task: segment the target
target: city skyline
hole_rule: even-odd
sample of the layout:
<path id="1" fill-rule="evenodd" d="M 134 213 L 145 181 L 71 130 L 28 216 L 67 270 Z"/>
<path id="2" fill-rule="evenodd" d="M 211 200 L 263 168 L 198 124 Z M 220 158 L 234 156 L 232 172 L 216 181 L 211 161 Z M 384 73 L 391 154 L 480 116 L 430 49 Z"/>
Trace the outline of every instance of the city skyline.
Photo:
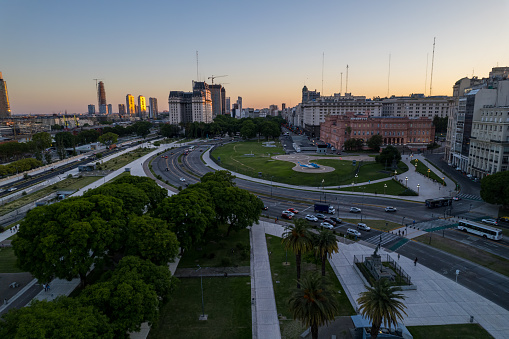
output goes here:
<path id="1" fill-rule="evenodd" d="M 486 76 L 492 67 L 509 66 L 509 46 L 500 42 L 501 32 L 505 32 L 504 21 L 493 17 L 494 12 L 505 13 L 509 8 L 506 1 L 493 0 L 484 2 L 467 1 L 460 3 L 431 1 L 424 7 L 418 3 L 394 2 L 340 3 L 336 1 L 326 1 L 310 6 L 309 2 L 291 1 L 244 3 L 225 1 L 219 4 L 201 1 L 191 4 L 162 2 L 111 1 L 105 4 L 95 1 L 75 4 L 59 1 L 50 4 L 14 2 L 1 5 L 8 14 L 0 27 L 12 33 L 3 36 L 0 69 L 8 86 L 12 114 L 85 113 L 88 105 L 97 101 L 96 79 L 101 79 L 106 86 L 108 103 L 116 107 L 124 102 L 128 93 L 156 98 L 160 101 L 159 111 L 168 110 L 168 92 L 187 90 L 192 80 L 210 83 L 209 76 L 228 75 L 214 81 L 225 86 L 229 97 L 244 97 L 243 107 L 263 108 L 284 103 L 290 108 L 299 103 L 303 85 L 324 95 L 346 91 L 346 68 L 348 64 L 348 92 L 369 97 L 423 93 L 429 96 L 432 62 L 433 40 L 436 36 L 432 95 L 451 95 L 454 83 L 462 77 Z M 134 11 L 141 9 L 151 10 L 147 20 L 125 21 Z M 221 33 L 214 37 L 202 33 L 208 29 Z M 135 43 L 142 47 L 134 49 L 128 47 Z M 198 54 L 199 65 L 197 70 L 196 50 Z"/>

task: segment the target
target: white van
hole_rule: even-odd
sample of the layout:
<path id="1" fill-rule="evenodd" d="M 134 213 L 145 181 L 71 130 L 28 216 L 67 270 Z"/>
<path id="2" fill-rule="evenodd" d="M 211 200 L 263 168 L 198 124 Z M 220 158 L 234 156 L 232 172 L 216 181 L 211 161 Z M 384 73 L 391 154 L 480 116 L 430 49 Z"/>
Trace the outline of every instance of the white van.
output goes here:
<path id="1" fill-rule="evenodd" d="M 368 226 L 364 223 L 358 223 L 357 226 L 357 228 L 365 231 L 370 231 L 370 227 Z"/>

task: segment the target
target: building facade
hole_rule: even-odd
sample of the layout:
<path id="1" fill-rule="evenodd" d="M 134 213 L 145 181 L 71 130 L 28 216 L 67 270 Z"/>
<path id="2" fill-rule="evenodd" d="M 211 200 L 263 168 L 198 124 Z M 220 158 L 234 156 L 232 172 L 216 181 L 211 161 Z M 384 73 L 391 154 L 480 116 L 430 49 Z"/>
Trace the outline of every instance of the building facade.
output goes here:
<path id="1" fill-rule="evenodd" d="M 93 104 L 89 104 L 88 107 L 88 114 L 95 114 L 96 112 L 95 105 Z"/>
<path id="2" fill-rule="evenodd" d="M 222 94 L 222 89 L 223 89 L 222 85 L 218 84 L 212 84 L 214 85 L 209 85 L 209 89 L 211 94 L 213 117 L 223 114 L 224 108 L 224 104 Z"/>
<path id="3" fill-rule="evenodd" d="M 454 101 L 452 97 L 444 96 L 436 96 L 426 97 L 422 94 L 412 94 L 407 97 L 393 97 L 382 100 L 382 116 L 387 117 L 391 116 L 396 117 L 426 117 L 432 120 L 436 115 L 441 118 L 449 116 L 449 112 L 454 108 Z"/>
<path id="4" fill-rule="evenodd" d="M 146 98 L 144 96 L 140 95 L 138 97 L 138 113 L 140 117 L 145 117 L 145 116 L 147 112 L 146 102 Z"/>
<path id="5" fill-rule="evenodd" d="M 8 96 L 7 85 L 3 78 L 2 73 L 1 71 L 0 74 L 0 118 L 7 118 L 11 117 L 11 112 L 9 100 Z"/>
<path id="6" fill-rule="evenodd" d="M 100 113 L 102 114 L 106 114 L 107 107 L 106 106 L 107 104 L 106 97 L 104 84 L 101 80 L 98 84 L 98 106 L 100 109 Z M 103 110 L 101 109 L 103 106 L 104 104 L 105 109 Z"/>
<path id="7" fill-rule="evenodd" d="M 149 100 L 150 109 L 149 112 L 149 117 L 152 118 L 157 118 L 157 117 L 159 113 L 158 109 L 157 98 L 150 97 Z"/>
<path id="8" fill-rule="evenodd" d="M 362 115 L 351 113 L 347 113 L 343 115 L 331 115 L 326 117 L 320 128 L 320 140 L 331 145 L 337 149 L 343 149 L 344 142 L 350 138 L 359 139 L 366 141 L 374 135 L 381 135 L 383 139 L 383 145 L 399 145 L 406 146 L 412 149 L 425 149 L 428 144 L 434 141 L 435 130 L 431 120 L 423 117 L 416 118 L 400 117 L 378 117 L 367 115 Z"/>
<path id="9" fill-rule="evenodd" d="M 126 102 L 127 114 L 131 116 L 135 115 L 136 114 L 135 101 L 134 96 L 130 94 L 127 94 L 126 97 Z"/>
<path id="10" fill-rule="evenodd" d="M 170 124 L 176 124 L 192 122 L 203 122 L 208 123 L 212 122 L 212 103 L 210 91 L 208 85 L 204 82 L 193 82 L 193 92 L 174 91 L 170 91 L 168 100 L 169 108 L 169 115 L 168 119 Z"/>
<path id="11" fill-rule="evenodd" d="M 125 115 L 126 113 L 126 108 L 125 104 L 118 104 L 118 107 L 119 115 Z"/>

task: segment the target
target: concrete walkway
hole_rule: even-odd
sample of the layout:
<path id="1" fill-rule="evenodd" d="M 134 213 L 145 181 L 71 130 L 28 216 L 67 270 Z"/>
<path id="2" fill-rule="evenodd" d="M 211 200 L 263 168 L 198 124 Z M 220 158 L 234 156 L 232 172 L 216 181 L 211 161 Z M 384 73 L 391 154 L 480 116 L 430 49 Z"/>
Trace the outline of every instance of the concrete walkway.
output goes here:
<path id="1" fill-rule="evenodd" d="M 265 237 L 266 227 L 271 227 L 271 223 L 260 221 L 259 225 L 253 224 L 250 231 L 251 243 L 251 277 L 252 299 L 252 326 L 254 339 L 262 339 L 269 338 L 274 339 L 281 338 L 279 323 L 276 306 L 271 273 L 267 245 Z"/>
<path id="2" fill-rule="evenodd" d="M 406 297 L 405 302 L 407 315 L 402 322 L 407 326 L 460 324 L 469 323 L 472 315 L 474 323 L 478 323 L 490 333 L 495 338 L 506 338 L 509 331 L 509 311 L 480 296 L 474 292 L 418 263 L 415 267 L 413 260 L 401 256 L 398 262 L 397 253 L 387 252 L 382 248 L 379 252 L 382 256 L 389 255 L 411 276 L 412 282 L 418 289 L 400 292 Z M 343 243 L 338 241 L 339 253 L 333 255 L 329 261 L 355 310 L 358 309 L 357 299 L 365 289 L 363 281 L 360 276 L 355 270 L 353 261 L 354 255 L 365 256 L 373 254 L 374 249 L 358 243 Z M 267 234 L 280 237 L 284 234 L 284 228 L 280 225 L 268 222 L 262 222 L 257 226 L 253 226 L 253 230 L 257 228 Z M 262 235 L 258 235 L 260 240 L 265 239 Z"/>

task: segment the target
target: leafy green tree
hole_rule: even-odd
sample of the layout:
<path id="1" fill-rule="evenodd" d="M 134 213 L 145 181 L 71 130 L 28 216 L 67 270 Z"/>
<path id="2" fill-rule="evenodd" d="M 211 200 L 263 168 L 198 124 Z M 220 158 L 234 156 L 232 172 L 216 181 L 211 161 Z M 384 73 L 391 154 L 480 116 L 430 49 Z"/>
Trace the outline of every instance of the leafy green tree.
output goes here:
<path id="1" fill-rule="evenodd" d="M 379 152 L 380 148 L 380 147 L 383 143 L 383 138 L 382 136 L 377 134 L 372 136 L 368 139 L 367 144 L 369 148 L 376 152 Z"/>
<path id="2" fill-rule="evenodd" d="M 167 198 L 162 202 L 154 212 L 154 216 L 166 220 L 171 225 L 170 229 L 176 234 L 182 250 L 190 248 L 194 244 L 199 243 L 202 239 L 206 229 L 214 223 L 215 216 L 214 205 L 211 201 L 210 197 L 204 194 L 203 190 L 190 190 L 186 189 L 178 194 Z"/>
<path id="3" fill-rule="evenodd" d="M 173 277 L 170 272 L 166 263 L 160 266 L 155 264 L 149 260 L 144 260 L 136 256 L 125 256 L 119 263 L 115 270 L 115 274 L 125 275 L 132 271 L 136 272 L 141 280 L 147 284 L 151 285 L 160 300 L 160 305 L 164 304 L 169 300 L 170 296 L 179 280 Z"/>
<path id="4" fill-rule="evenodd" d="M 32 136 L 32 140 L 35 144 L 38 150 L 43 150 L 50 147 L 52 143 L 52 138 L 50 134 L 46 132 L 39 132 L 41 133 L 37 133 Z"/>
<path id="5" fill-rule="evenodd" d="M 64 339 L 71 338 L 114 338 L 113 330 L 108 323 L 109 319 L 97 309 L 91 306 L 85 306 L 80 303 L 79 300 L 66 297 L 59 297 L 52 301 L 39 301 L 34 299 L 29 306 L 17 309 L 11 309 L 7 314 L 3 315 L 3 322 L 0 328 L 0 338 L 58 338 Z"/>
<path id="6" fill-rule="evenodd" d="M 493 204 L 499 204 L 504 206 L 504 208 L 509 208 L 509 171 L 503 171 L 484 177 L 481 181 L 481 188 L 480 195 L 483 200 L 488 203 Z"/>
<path id="7" fill-rule="evenodd" d="M 133 213 L 137 215 L 142 215 L 144 212 L 146 207 L 150 204 L 150 200 L 146 193 L 142 189 L 138 188 L 134 185 L 127 183 L 120 183 L 114 182 L 104 185 L 102 185 L 94 189 L 87 191 L 84 195 L 84 197 L 90 197 L 96 195 L 101 195 L 114 197 L 120 199 L 123 203 L 123 211 L 127 214 Z"/>
<path id="8" fill-rule="evenodd" d="M 302 254 L 306 253 L 313 248 L 312 238 L 309 232 L 307 225 L 307 221 L 304 219 L 296 219 L 295 222 L 294 227 L 289 226 L 283 235 L 282 242 L 285 248 L 294 252 L 296 256 L 297 282 L 297 288 L 300 288 L 301 262 Z"/>
<path id="9" fill-rule="evenodd" d="M 97 142 L 99 137 L 99 132 L 95 130 L 91 129 L 92 130 L 84 130 L 79 133 L 77 137 L 78 143 L 82 145 Z"/>
<path id="10" fill-rule="evenodd" d="M 160 125 L 160 134 L 165 137 L 168 138 L 177 137 L 179 134 L 179 129 L 178 125 L 165 124 L 161 124 L 163 125 Z"/>
<path id="11" fill-rule="evenodd" d="M 396 166 L 397 164 L 401 159 L 401 155 L 397 148 L 391 145 L 388 145 L 380 154 L 375 157 L 376 162 L 383 164 L 387 166 Z"/>
<path id="12" fill-rule="evenodd" d="M 95 195 L 90 197 L 70 198 L 56 204 L 38 207 L 30 211 L 21 223 L 17 236 L 12 243 L 19 267 L 31 273 L 38 279 L 43 282 L 51 281 L 53 277 L 70 280 L 79 275 L 82 285 L 86 285 L 86 275 L 93 263 L 97 264 L 103 261 L 110 247 L 125 224 L 121 200 L 100 195 Z"/>
<path id="13" fill-rule="evenodd" d="M 55 134 L 55 141 L 57 145 L 59 144 L 63 146 L 61 147 L 68 148 L 74 148 L 76 144 L 77 143 L 76 138 L 72 133 L 68 132 L 59 132 Z"/>
<path id="14" fill-rule="evenodd" d="M 256 127 L 254 123 L 250 120 L 246 120 L 242 125 L 242 128 L 240 129 L 240 133 L 242 137 L 247 139 L 254 138 L 256 135 Z"/>
<path id="15" fill-rule="evenodd" d="M 318 339 L 318 328 L 334 320 L 334 316 L 339 312 L 339 304 L 337 300 L 336 295 L 327 285 L 323 279 L 317 273 L 309 273 L 302 279 L 302 288 L 295 289 L 289 300 L 289 306 L 294 318 L 299 320 L 307 327 L 311 327 L 312 339 Z"/>
<path id="16" fill-rule="evenodd" d="M 108 281 L 96 283 L 88 287 L 80 294 L 79 298 L 84 305 L 91 305 L 102 311 L 110 320 L 110 324 L 114 331 L 116 338 L 127 338 L 127 333 L 139 331 L 142 323 L 147 322 L 152 323 L 156 321 L 158 317 L 158 297 L 153 287 L 142 280 L 143 276 L 135 270 L 125 270 L 127 271 L 115 272 Z"/>
<path id="17" fill-rule="evenodd" d="M 236 185 L 234 181 L 236 177 L 232 175 L 230 171 L 225 170 L 221 170 L 219 171 L 209 172 L 202 176 L 201 181 L 202 183 L 217 182 L 224 184 L 225 187 L 235 187 Z"/>
<path id="18" fill-rule="evenodd" d="M 51 153 L 47 152 L 44 155 L 44 156 L 46 163 L 47 164 L 51 164 L 52 160 L 52 158 Z"/>
<path id="19" fill-rule="evenodd" d="M 150 200 L 150 209 L 155 209 L 168 195 L 167 190 L 162 188 L 153 180 L 147 177 L 142 177 L 129 175 L 120 178 L 114 181 L 115 184 L 122 184 L 124 183 L 133 185 L 144 192 Z"/>
<path id="20" fill-rule="evenodd" d="M 118 139 L 118 135 L 114 133 L 110 132 L 109 132 L 102 135 L 98 138 L 98 141 L 108 147 L 111 145 L 116 143 Z"/>
<path id="21" fill-rule="evenodd" d="M 325 276 L 326 261 L 327 257 L 330 259 L 333 253 L 338 253 L 339 249 L 338 250 L 338 245 L 336 237 L 331 231 L 327 230 L 323 230 L 315 237 L 315 249 L 316 255 L 321 259 L 322 276 Z"/>
<path id="22" fill-rule="evenodd" d="M 404 310 L 405 306 L 399 299 L 404 300 L 405 296 L 402 294 L 398 294 L 394 292 L 401 291 L 401 288 L 397 286 L 391 286 L 389 281 L 386 278 L 373 282 L 373 286 L 364 286 L 368 290 L 361 293 L 357 301 L 359 305 L 359 310 L 361 314 L 372 322 L 371 334 L 371 338 L 375 339 L 379 332 L 382 323 L 383 321 L 384 326 L 392 325 L 397 326 L 397 319 L 403 319 L 401 312 L 407 315 Z"/>
<path id="23" fill-rule="evenodd" d="M 152 123 L 151 123 L 147 121 L 139 121 L 132 125 L 137 135 L 142 137 L 145 138 L 150 132 L 150 128 L 152 127 Z"/>
<path id="24" fill-rule="evenodd" d="M 363 140 L 361 139 L 351 138 L 347 140 L 346 140 L 343 145 L 346 150 L 355 151 L 357 151 L 361 149 L 363 145 Z"/>
<path id="25" fill-rule="evenodd" d="M 149 260 L 157 265 L 164 265 L 175 259 L 179 252 L 179 244 L 176 235 L 169 228 L 166 222 L 160 219 L 154 218 L 147 215 L 141 216 L 134 216 L 129 220 L 127 233 L 126 231 L 127 240 L 125 244 L 125 253 L 128 255 L 136 255 L 143 259 Z"/>

